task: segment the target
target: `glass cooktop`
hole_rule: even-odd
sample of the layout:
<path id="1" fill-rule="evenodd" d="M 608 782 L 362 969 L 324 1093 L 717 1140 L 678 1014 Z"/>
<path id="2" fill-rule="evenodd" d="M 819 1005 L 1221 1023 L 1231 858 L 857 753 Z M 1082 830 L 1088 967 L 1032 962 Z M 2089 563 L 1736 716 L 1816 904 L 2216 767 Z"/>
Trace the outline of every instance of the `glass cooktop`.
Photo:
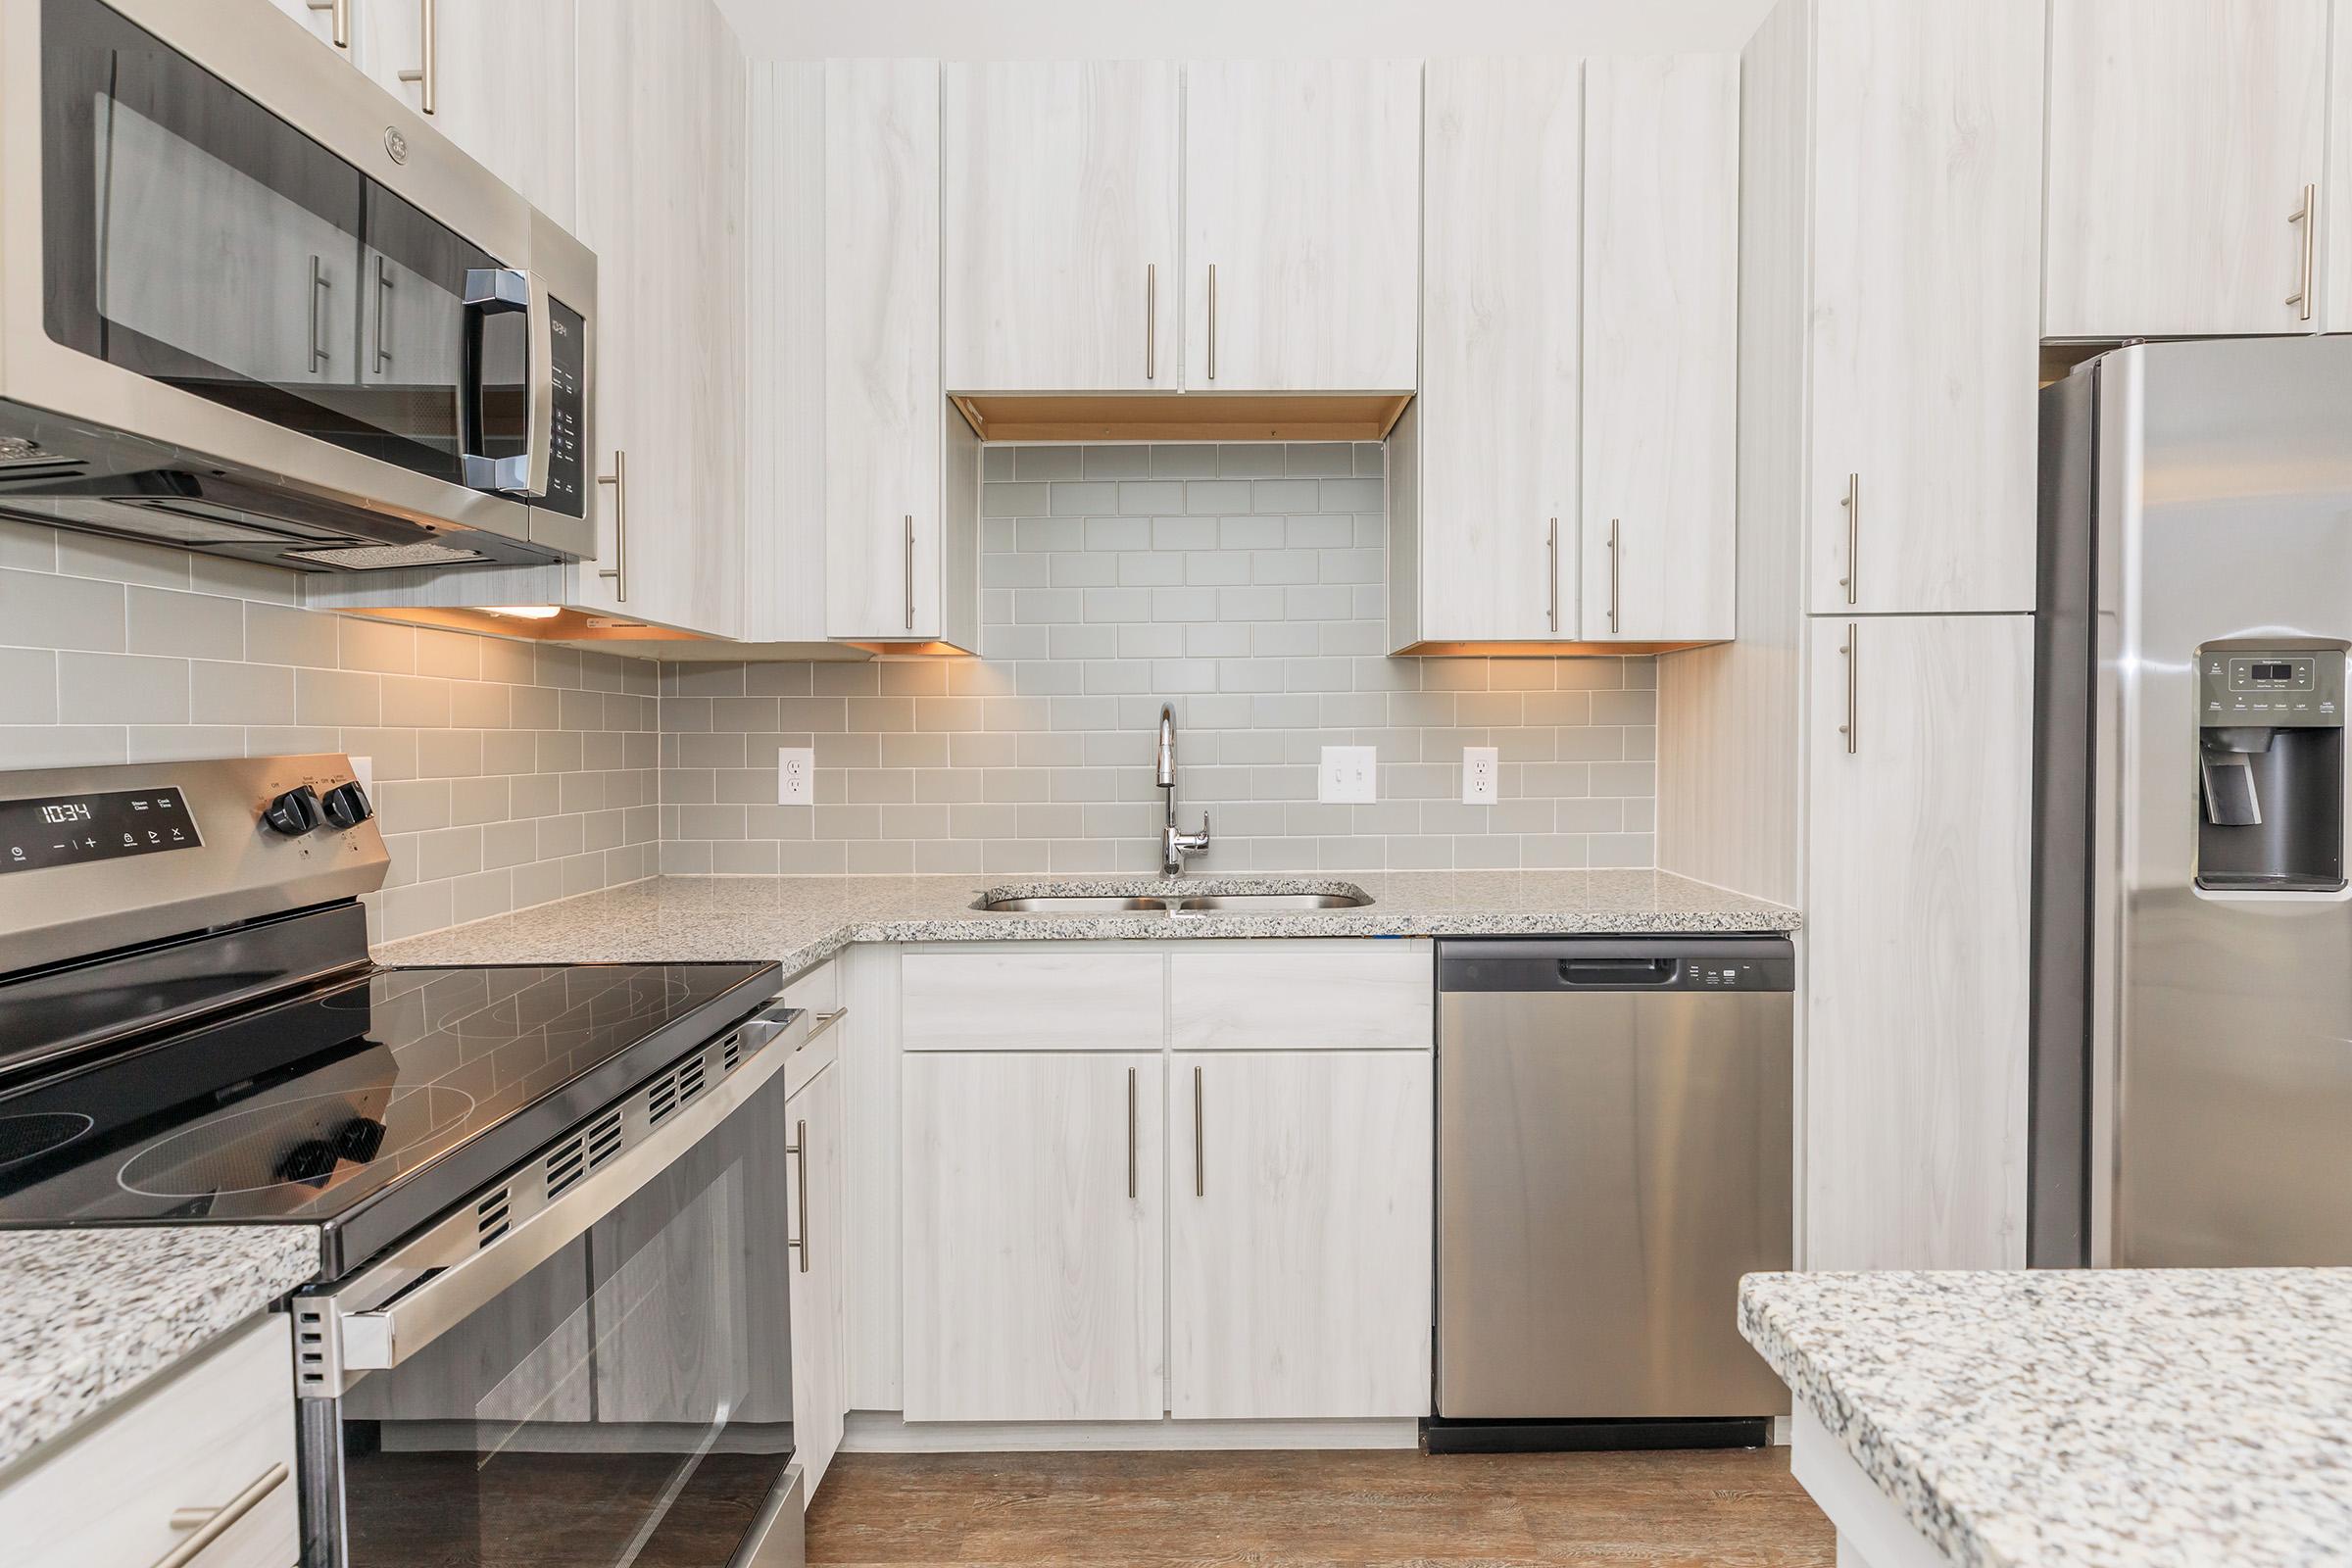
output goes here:
<path id="1" fill-rule="evenodd" d="M 763 1004 L 777 986 L 774 964 L 688 963 L 390 969 L 256 1008 L 0 1096 L 0 1227 L 156 1222 L 313 1223 L 338 1233 L 377 1206 L 361 1257 L 435 1214 Z M 352 1250 L 328 1242 L 328 1262 Z"/>

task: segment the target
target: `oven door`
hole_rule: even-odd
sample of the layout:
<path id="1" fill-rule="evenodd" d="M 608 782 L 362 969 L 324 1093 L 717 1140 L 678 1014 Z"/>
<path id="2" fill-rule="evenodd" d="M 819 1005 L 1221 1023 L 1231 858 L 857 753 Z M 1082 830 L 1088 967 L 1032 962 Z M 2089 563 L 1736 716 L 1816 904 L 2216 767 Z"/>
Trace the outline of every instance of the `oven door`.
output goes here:
<path id="1" fill-rule="evenodd" d="M 414 1243 L 336 1295 L 297 1301 L 297 1339 L 309 1347 L 336 1339 L 340 1396 L 303 1399 L 305 1568 L 418 1568 L 424 1564 L 594 1565 L 644 1568 L 776 1568 L 800 1562 L 800 1492 L 791 1421 L 786 1090 L 787 1040 L 749 1056 L 722 1078 L 725 1043 L 709 1047 L 710 1086 L 612 1160 L 589 1168 L 608 1112 L 527 1168 L 553 1172 L 557 1199 L 526 1218 L 511 1181 L 466 1206 L 466 1227 L 512 1228 L 449 1268 L 434 1268 Z M 393 1292 L 369 1310 L 351 1309 L 391 1283 Z M 498 1261 L 511 1240 L 530 1266 Z M 596 1200 L 564 1205 L 577 1192 Z"/>

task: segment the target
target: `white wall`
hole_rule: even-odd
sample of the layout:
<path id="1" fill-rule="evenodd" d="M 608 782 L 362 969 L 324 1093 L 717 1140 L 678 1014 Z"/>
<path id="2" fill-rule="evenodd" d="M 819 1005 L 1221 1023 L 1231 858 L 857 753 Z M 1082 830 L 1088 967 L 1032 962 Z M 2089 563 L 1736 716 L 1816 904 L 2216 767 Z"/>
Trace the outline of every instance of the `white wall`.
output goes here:
<path id="1" fill-rule="evenodd" d="M 1739 49 L 1755 30 L 1772 0 L 717 0 L 754 59 L 904 56 L 959 59 L 1205 58 L 1476 55 Z"/>

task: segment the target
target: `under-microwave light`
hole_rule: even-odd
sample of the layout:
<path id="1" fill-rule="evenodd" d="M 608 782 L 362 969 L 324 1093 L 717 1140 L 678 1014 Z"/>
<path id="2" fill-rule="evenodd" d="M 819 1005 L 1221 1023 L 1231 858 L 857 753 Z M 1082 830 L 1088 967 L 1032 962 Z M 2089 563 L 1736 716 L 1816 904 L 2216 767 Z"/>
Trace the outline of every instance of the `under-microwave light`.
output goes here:
<path id="1" fill-rule="evenodd" d="M 560 606 L 512 606 L 508 607 L 484 607 L 485 613 L 515 618 L 538 620 L 553 618 L 561 613 Z"/>

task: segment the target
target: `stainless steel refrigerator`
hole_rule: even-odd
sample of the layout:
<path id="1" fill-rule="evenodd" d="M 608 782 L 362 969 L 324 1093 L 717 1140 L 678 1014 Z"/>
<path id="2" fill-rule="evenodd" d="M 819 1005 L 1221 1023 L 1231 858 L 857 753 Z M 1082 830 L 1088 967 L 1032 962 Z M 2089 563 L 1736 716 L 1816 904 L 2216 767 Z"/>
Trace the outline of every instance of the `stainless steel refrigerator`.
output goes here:
<path id="1" fill-rule="evenodd" d="M 2352 1264 L 2352 902 L 2344 867 L 2346 647 L 2352 646 L 2352 338 L 2312 337 L 2134 345 L 2100 355 L 2042 392 L 2037 717 L 2031 1260 L 2042 1266 Z"/>

